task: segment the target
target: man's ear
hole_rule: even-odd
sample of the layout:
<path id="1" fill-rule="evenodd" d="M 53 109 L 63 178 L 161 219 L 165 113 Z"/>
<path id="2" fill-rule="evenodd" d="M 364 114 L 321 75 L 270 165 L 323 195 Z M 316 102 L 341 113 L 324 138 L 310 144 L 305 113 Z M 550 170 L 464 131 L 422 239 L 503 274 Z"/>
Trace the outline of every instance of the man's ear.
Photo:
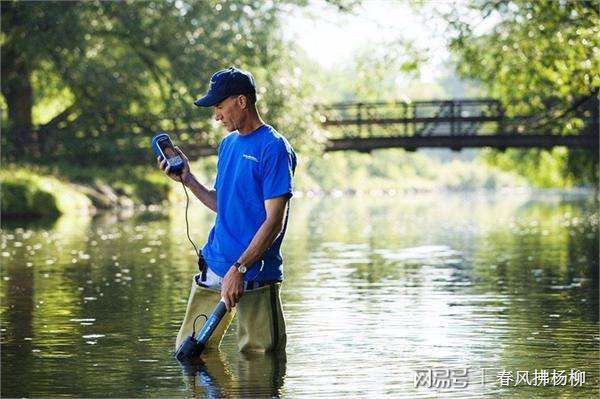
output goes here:
<path id="1" fill-rule="evenodd" d="M 238 103 L 241 108 L 243 110 L 247 108 L 247 104 L 248 102 L 246 96 L 242 95 L 239 95 L 237 98 Z"/>

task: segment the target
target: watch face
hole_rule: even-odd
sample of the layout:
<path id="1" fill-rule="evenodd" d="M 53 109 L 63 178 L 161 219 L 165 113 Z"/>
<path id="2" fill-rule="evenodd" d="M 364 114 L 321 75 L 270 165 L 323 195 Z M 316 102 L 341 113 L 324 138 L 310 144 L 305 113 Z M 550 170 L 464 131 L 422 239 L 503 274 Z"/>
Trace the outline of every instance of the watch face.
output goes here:
<path id="1" fill-rule="evenodd" d="M 243 274 L 246 273 L 247 269 L 246 266 L 242 265 L 241 264 L 238 268 L 238 271 Z"/>

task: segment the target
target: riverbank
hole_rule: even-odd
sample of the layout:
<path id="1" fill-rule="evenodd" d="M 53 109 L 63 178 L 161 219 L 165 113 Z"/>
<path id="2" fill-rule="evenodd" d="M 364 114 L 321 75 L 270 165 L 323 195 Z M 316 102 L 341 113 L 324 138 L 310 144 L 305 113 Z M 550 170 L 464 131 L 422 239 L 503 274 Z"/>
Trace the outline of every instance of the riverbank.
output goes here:
<path id="1" fill-rule="evenodd" d="M 295 175 L 294 187 L 297 197 L 328 196 L 349 196 L 366 194 L 380 196 L 419 193 L 494 191 L 508 192 L 535 189 L 524 177 L 491 166 L 479 159 L 445 160 L 422 154 L 411 154 L 398 150 L 390 150 L 373 156 L 364 154 L 326 154 L 322 156 L 300 155 L 298 168 Z M 151 205 L 185 201 L 185 195 L 179 184 L 169 179 L 157 168 L 149 166 L 122 166 L 118 168 L 85 167 L 57 164 L 50 166 L 22 165 L 8 165 L 0 172 L 2 215 L 3 219 L 38 218 L 52 218 L 61 214 L 74 212 L 93 214 L 100 210 L 133 210 Z M 208 157 L 192 162 L 191 169 L 200 182 L 211 187 L 215 177 L 216 157 Z"/>
<path id="2" fill-rule="evenodd" d="M 0 198 L 2 219 L 29 218 L 54 218 L 66 213 L 95 214 L 98 210 L 132 208 L 138 205 L 149 205 L 167 201 L 170 190 L 170 183 L 160 172 L 156 172 L 140 167 L 112 170 L 100 168 L 67 168 L 60 165 L 50 166 L 14 165 L 6 166 L 0 173 L 0 183 L 2 188 Z"/>

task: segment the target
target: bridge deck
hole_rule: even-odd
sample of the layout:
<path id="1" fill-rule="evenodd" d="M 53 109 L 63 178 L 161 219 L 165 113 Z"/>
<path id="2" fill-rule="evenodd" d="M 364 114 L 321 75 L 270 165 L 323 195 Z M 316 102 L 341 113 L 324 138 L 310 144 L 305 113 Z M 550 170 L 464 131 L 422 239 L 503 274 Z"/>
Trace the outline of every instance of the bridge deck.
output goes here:
<path id="1" fill-rule="evenodd" d="M 557 146 L 563 146 L 571 148 L 598 148 L 599 144 L 598 135 L 588 134 L 562 136 L 543 134 L 529 134 L 525 135 L 451 136 L 452 135 L 397 137 L 369 137 L 332 139 L 326 144 L 325 152 L 353 150 L 363 152 L 369 152 L 376 149 L 389 148 L 402 148 L 413 151 L 419 148 L 449 148 L 455 151 L 459 151 L 463 148 L 475 148 L 490 147 L 505 149 L 509 147 L 518 148 L 551 148 Z"/>

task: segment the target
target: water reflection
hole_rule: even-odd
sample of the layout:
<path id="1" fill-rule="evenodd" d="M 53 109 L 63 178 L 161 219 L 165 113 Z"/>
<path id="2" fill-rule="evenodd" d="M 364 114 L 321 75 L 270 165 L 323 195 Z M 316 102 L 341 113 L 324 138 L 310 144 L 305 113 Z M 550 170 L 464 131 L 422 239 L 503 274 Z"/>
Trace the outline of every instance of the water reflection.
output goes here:
<path id="1" fill-rule="evenodd" d="M 203 354 L 202 359 L 198 359 L 194 364 L 181 364 L 188 397 L 199 398 L 246 397 L 280 397 L 281 392 L 284 382 L 286 367 L 286 353 L 254 354 L 241 353 L 233 363 L 229 363 L 222 352 L 210 351 Z"/>
<path id="2" fill-rule="evenodd" d="M 3 227 L 0 245 L 2 259 L 1 302 L 2 396 L 151 397 L 212 397 L 308 397 L 312 396 L 389 397 L 522 397 L 593 396 L 598 388 L 599 351 L 598 318 L 598 204 L 592 196 L 549 196 L 456 195 L 298 199 L 292 206 L 293 215 L 285 241 L 286 275 L 282 296 L 287 321 L 288 343 L 286 358 L 246 357 L 236 351 L 236 324 L 223 340 L 222 352 L 206 355 L 203 367 L 185 375 L 170 353 L 186 307 L 190 279 L 196 268 L 194 254 L 186 238 L 182 207 L 174 206 L 161 213 L 145 213 L 133 216 L 104 214 L 92 219 L 63 217 L 51 226 Z M 510 388 L 477 384 L 483 368 L 518 370 L 581 368 L 590 372 L 584 387 Z M 414 370 L 433 366 L 457 368 L 471 366 L 469 390 L 439 392 L 412 386 Z M 199 244 L 204 240 L 214 216 L 192 206 L 191 235 Z"/>

